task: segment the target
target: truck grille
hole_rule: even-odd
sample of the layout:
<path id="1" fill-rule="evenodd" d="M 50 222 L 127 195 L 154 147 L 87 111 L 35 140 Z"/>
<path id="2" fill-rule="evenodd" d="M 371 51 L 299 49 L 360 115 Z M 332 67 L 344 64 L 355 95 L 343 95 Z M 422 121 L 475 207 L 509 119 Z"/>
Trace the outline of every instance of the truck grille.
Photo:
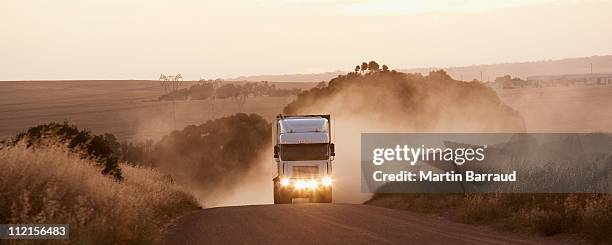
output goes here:
<path id="1" fill-rule="evenodd" d="M 299 178 L 305 178 L 315 177 L 319 174 L 318 167 L 319 166 L 293 166 L 292 171 L 293 169 L 293 176 Z"/>

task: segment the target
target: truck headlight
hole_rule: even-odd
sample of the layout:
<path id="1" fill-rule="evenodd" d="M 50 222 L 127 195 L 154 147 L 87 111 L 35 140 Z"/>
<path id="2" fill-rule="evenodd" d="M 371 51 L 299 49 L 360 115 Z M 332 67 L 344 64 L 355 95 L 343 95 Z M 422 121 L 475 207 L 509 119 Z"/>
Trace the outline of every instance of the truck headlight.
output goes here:
<path id="1" fill-rule="evenodd" d="M 307 187 L 311 189 L 317 189 L 318 187 L 318 182 L 315 180 L 311 180 L 307 182 Z"/>
<path id="2" fill-rule="evenodd" d="M 290 184 L 290 180 L 287 178 L 283 178 L 282 180 L 281 178 L 280 184 L 281 182 L 281 186 L 288 186 Z"/>
<path id="3" fill-rule="evenodd" d="M 332 182 L 332 181 L 331 177 L 327 176 L 326 176 L 324 177 L 323 177 L 321 181 L 322 185 L 327 187 L 330 186 L 331 186 Z"/>
<path id="4" fill-rule="evenodd" d="M 297 180 L 294 185 L 297 190 L 299 190 L 303 189 L 307 187 L 307 182 L 303 180 Z"/>

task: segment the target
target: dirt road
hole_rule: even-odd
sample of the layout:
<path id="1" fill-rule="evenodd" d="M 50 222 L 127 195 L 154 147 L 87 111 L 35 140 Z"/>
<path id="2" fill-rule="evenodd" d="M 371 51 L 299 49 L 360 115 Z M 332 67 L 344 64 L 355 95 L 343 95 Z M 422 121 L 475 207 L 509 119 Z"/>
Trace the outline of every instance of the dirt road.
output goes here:
<path id="1" fill-rule="evenodd" d="M 212 208 L 200 211 L 182 218 L 170 230 L 167 240 L 168 244 L 546 244 L 557 243 L 548 239 L 496 232 L 488 228 L 461 224 L 409 212 L 366 205 L 340 204 L 294 204 L 292 205 L 262 205 Z"/>

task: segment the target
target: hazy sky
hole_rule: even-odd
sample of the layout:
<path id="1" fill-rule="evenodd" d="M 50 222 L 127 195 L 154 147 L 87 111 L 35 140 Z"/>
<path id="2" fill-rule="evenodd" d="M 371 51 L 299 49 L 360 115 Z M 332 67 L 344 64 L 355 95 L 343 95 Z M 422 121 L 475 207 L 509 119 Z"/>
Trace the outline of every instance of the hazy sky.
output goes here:
<path id="1" fill-rule="evenodd" d="M 360 61 L 376 60 L 393 68 L 437 67 L 492 63 L 554 59 L 570 57 L 612 54 L 612 1 L 526 0 L 451 0 L 417 1 L 382 0 L 344 0 L 282 1 L 262 0 L 258 1 L 234 0 L 225 1 L 185 0 L 166 1 L 158 0 L 30 0 L 0 0 L 0 80 L 30 79 L 157 79 L 160 73 L 182 73 L 188 79 L 228 77 L 243 75 L 317 72 L 352 69 Z"/>

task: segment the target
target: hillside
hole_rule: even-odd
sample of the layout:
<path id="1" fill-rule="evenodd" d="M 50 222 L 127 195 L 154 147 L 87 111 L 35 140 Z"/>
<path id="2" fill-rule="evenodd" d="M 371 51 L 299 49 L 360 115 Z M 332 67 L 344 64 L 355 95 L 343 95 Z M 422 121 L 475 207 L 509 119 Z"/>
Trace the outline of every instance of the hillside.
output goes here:
<path id="1" fill-rule="evenodd" d="M 163 233 L 170 221 L 180 216 L 198 209 L 199 205 L 191 195 L 158 170 L 121 164 L 124 177 L 123 181 L 119 182 L 100 174 L 95 162 L 89 159 L 84 159 L 60 145 L 51 145 L 27 148 L 23 143 L 12 147 L 0 148 L 0 208 L 0 223 L 25 224 L 45 223 L 70 225 L 69 240 L 62 243 L 79 244 L 159 244 Z M 32 244 L 34 240 L 2 240 L 1 244 Z"/>

